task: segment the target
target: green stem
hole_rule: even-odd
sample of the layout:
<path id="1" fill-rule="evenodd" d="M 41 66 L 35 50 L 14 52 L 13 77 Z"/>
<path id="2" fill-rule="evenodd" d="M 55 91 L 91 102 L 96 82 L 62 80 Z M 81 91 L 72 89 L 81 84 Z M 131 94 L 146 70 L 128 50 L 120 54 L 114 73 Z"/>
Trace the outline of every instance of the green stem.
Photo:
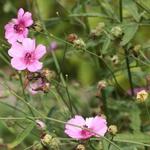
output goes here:
<path id="1" fill-rule="evenodd" d="M 128 75 L 130 87 L 132 96 L 134 96 L 134 91 L 133 87 L 132 76 L 130 68 L 130 64 L 128 56 L 128 51 L 126 47 L 123 47 L 124 50 L 126 63 Z M 120 18 L 120 22 L 123 22 L 123 7 L 122 0 L 119 0 L 119 6 Z"/>
<path id="2" fill-rule="evenodd" d="M 55 65 L 58 73 L 59 73 L 61 81 L 62 81 L 63 86 L 67 89 L 67 86 L 65 80 L 61 71 L 60 66 L 58 62 L 57 58 L 54 51 L 51 51 L 52 56 L 54 60 Z M 40 15 L 41 14 L 38 14 L 40 22 L 41 22 L 42 26 L 48 41 L 50 44 L 50 39 L 48 30 L 47 30 L 45 25 Z M 72 105 L 73 104 L 69 104 L 71 105 L 70 110 L 71 115 L 73 116 Z M 40 12 L 39 9 L 37 1 L 36 0 L 36 5 L 38 12 Z"/>
<path id="3" fill-rule="evenodd" d="M 122 11 L 123 7 L 122 9 L 123 4 L 122 6 L 122 0 L 119 0 L 119 10 L 120 18 L 120 22 L 124 21 L 123 20 L 123 9 Z"/>
<path id="4" fill-rule="evenodd" d="M 23 95 L 26 102 L 28 102 L 28 101 L 24 88 L 22 77 L 21 73 L 19 73 L 20 85 L 21 83 L 22 91 Z M 32 115 L 33 117 L 34 115 L 34 114 L 29 104 L 28 107 Z"/>
<path id="5" fill-rule="evenodd" d="M 122 48 L 124 49 L 126 62 L 127 69 L 129 81 L 131 92 L 132 96 L 134 96 L 134 91 L 132 79 L 132 76 L 130 68 L 130 64 L 128 56 L 128 49 L 127 51 L 126 47 Z"/>

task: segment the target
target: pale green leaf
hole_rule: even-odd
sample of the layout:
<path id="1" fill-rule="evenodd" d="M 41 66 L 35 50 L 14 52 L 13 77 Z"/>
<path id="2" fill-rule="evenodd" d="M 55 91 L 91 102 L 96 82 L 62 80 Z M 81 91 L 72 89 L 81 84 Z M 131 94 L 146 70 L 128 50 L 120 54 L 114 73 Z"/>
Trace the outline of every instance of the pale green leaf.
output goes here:
<path id="1" fill-rule="evenodd" d="M 28 125 L 16 138 L 12 143 L 8 144 L 8 147 L 11 149 L 17 146 L 18 145 L 29 135 L 33 128 L 35 124 L 32 123 Z"/>
<path id="2" fill-rule="evenodd" d="M 138 25 L 136 24 L 132 24 L 128 25 L 125 25 L 124 28 L 124 35 L 122 39 L 121 45 L 124 46 L 125 45 L 133 39 L 138 29 Z"/>

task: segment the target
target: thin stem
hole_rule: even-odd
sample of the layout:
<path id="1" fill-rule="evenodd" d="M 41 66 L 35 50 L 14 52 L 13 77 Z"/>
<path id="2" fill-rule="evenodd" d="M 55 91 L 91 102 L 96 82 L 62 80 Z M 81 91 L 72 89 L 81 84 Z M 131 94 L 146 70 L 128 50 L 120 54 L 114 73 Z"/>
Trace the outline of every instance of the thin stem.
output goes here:
<path id="1" fill-rule="evenodd" d="M 89 35 L 90 30 L 89 21 L 88 23 L 88 19 L 89 18 L 85 17 L 85 20 L 86 30 Z M 86 12 L 86 6 L 84 2 L 82 4 L 82 9 L 85 14 Z"/>
<path id="2" fill-rule="evenodd" d="M 134 91 L 133 87 L 132 76 L 130 68 L 130 64 L 128 56 L 128 51 L 126 47 L 123 48 L 125 53 L 125 57 L 127 69 L 129 81 L 131 92 L 132 96 L 134 96 Z"/>
<path id="3" fill-rule="evenodd" d="M 119 10 L 120 18 L 120 22 L 124 21 L 123 20 L 123 9 L 122 11 L 123 7 L 122 9 L 123 4 L 122 6 L 122 0 L 119 0 Z"/>
<path id="4" fill-rule="evenodd" d="M 20 73 L 19 73 L 20 85 L 21 83 L 22 91 L 23 95 L 26 102 L 28 102 L 28 100 L 25 92 L 22 78 L 22 74 Z M 34 114 L 29 104 L 28 107 L 32 115 L 33 117 L 34 115 Z"/>
<path id="5" fill-rule="evenodd" d="M 102 96 L 103 104 L 104 111 L 107 119 L 109 120 L 108 115 L 107 101 L 105 91 L 105 89 L 101 89 Z"/>
<path id="6" fill-rule="evenodd" d="M 54 59 L 54 62 L 58 73 L 59 73 L 61 81 L 62 81 L 63 86 L 67 89 L 66 87 L 67 87 L 65 80 L 61 71 L 60 66 L 58 62 L 57 58 L 54 51 L 51 51 L 53 59 Z M 50 42 L 50 39 L 48 30 L 47 30 L 45 25 L 40 15 L 40 13 L 38 14 L 39 18 L 39 19 L 42 25 L 44 31 L 47 38 L 48 42 Z M 72 105 L 71 103 L 70 112 L 72 115 L 73 117 Z M 36 0 L 36 4 L 38 12 L 39 12 L 39 9 L 37 1 Z"/>

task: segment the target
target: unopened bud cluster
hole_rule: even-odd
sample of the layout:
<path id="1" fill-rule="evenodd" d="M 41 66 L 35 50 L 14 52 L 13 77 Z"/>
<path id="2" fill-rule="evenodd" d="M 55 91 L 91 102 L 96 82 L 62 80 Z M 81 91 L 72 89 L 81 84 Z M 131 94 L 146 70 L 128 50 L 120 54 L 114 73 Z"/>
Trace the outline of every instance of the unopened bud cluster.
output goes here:
<path id="1" fill-rule="evenodd" d="M 138 92 L 136 97 L 137 101 L 138 102 L 143 103 L 141 102 L 145 102 L 148 97 L 148 93 L 144 90 L 143 90 L 139 92 Z"/>
<path id="2" fill-rule="evenodd" d="M 51 136 L 53 135 L 47 134 L 41 139 L 42 144 L 49 147 L 53 150 L 59 150 L 59 148 L 60 142 L 58 138 Z"/>
<path id="3" fill-rule="evenodd" d="M 105 27 L 105 23 L 104 22 L 100 22 L 96 27 L 96 28 L 91 30 L 91 36 L 101 36 L 104 28 Z"/>
<path id="4" fill-rule="evenodd" d="M 68 42 L 73 43 L 74 47 L 78 48 L 79 49 L 85 48 L 86 46 L 86 45 L 82 38 L 79 38 L 76 34 L 72 33 L 73 34 L 69 34 L 67 38 Z"/>
<path id="5" fill-rule="evenodd" d="M 113 135 L 117 135 L 115 134 L 119 131 L 118 130 L 116 125 L 110 125 L 108 128 L 108 132 L 112 134 Z"/>
<path id="6" fill-rule="evenodd" d="M 122 28 L 120 26 L 116 26 L 111 29 L 111 33 L 114 37 L 118 38 L 119 37 L 123 34 Z"/>

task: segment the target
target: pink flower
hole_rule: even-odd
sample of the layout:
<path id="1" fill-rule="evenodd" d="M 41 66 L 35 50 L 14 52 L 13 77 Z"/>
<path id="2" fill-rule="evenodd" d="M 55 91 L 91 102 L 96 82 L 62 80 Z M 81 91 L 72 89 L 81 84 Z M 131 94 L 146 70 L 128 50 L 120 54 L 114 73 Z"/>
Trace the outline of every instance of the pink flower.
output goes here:
<path id="1" fill-rule="evenodd" d="M 30 12 L 24 12 L 24 11 L 21 7 L 18 11 L 18 15 L 17 18 L 12 19 L 10 23 L 9 21 L 9 23 L 5 25 L 5 37 L 8 41 L 11 44 L 17 41 L 22 42 L 23 38 L 26 38 L 28 34 L 28 27 L 32 25 L 33 24 L 32 15 Z"/>
<path id="2" fill-rule="evenodd" d="M 94 117 L 86 118 L 86 120 L 81 116 L 76 115 L 75 117 L 69 120 L 65 126 L 65 133 L 69 136 L 75 139 L 79 139 L 77 140 L 83 139 L 87 139 L 93 136 L 99 137 L 98 136 L 98 135 L 100 136 L 104 136 L 105 132 L 106 134 L 107 128 L 107 123 L 105 119 L 99 116 Z M 94 132 L 91 132 L 85 129 L 83 129 L 82 128 L 87 128 L 88 129 L 92 131 Z M 76 125 L 81 127 L 83 127 L 81 128 L 77 127 L 71 125 Z"/>
<path id="3" fill-rule="evenodd" d="M 36 48 L 35 41 L 36 40 L 28 38 L 24 38 L 21 44 L 17 42 L 13 43 L 12 47 L 10 48 L 8 52 L 11 57 L 12 57 L 11 62 L 12 67 L 16 69 L 17 70 L 24 70 L 26 69 L 30 71 L 30 72 L 34 72 L 40 70 L 42 68 L 42 64 L 39 60 L 46 52 L 46 47 L 40 43 Z"/>

